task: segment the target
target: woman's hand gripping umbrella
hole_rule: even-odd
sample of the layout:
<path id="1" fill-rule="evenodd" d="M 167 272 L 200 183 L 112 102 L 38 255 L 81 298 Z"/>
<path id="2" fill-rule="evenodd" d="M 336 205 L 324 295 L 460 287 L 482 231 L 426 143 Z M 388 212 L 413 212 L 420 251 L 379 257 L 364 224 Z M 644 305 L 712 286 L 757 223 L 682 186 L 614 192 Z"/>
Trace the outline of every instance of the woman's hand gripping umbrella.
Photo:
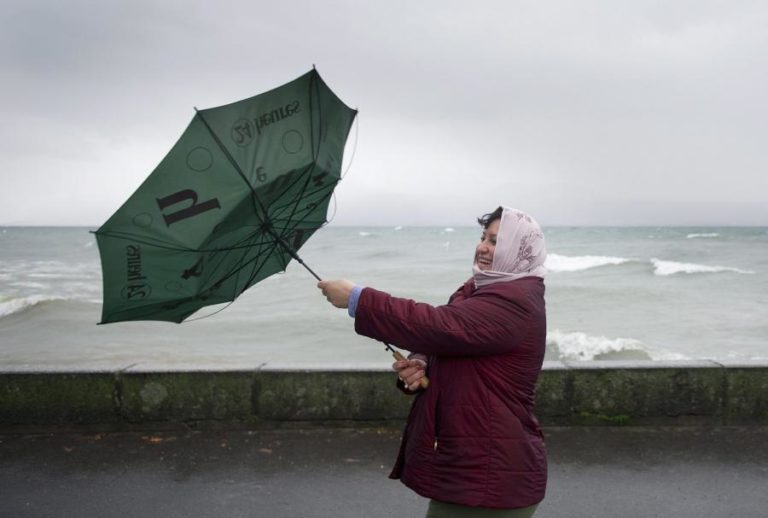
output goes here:
<path id="1" fill-rule="evenodd" d="M 388 343 L 384 342 L 385 348 L 391 352 L 396 361 L 393 365 L 393 369 L 398 372 L 399 380 L 407 390 L 414 391 L 420 388 L 426 389 L 429 385 L 429 380 L 425 374 L 427 364 L 425 355 L 412 355 L 408 358 L 398 351 L 392 348 Z M 329 302 L 336 307 L 342 309 L 349 309 L 349 302 L 351 297 L 356 301 L 361 289 L 349 280 L 341 279 L 340 280 L 322 281 L 318 282 L 317 286 Z"/>

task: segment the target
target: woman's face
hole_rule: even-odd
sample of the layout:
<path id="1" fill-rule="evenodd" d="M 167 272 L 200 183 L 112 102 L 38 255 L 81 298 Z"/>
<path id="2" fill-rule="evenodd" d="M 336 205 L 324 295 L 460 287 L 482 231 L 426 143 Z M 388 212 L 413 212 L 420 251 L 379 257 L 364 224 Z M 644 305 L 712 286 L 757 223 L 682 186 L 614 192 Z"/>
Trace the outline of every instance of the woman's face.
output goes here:
<path id="1" fill-rule="evenodd" d="M 500 223 L 500 219 L 497 219 L 489 224 L 488 228 L 483 230 L 480 242 L 476 248 L 475 262 L 480 270 L 490 270 L 491 268 L 496 245 L 497 236 Z"/>

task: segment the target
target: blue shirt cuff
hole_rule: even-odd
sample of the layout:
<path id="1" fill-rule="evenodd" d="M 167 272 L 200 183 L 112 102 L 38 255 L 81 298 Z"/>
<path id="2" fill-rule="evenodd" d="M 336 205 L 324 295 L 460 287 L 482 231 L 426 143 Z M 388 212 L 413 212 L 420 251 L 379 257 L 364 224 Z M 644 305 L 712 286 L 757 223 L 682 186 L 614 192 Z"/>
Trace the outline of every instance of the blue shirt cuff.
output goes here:
<path id="1" fill-rule="evenodd" d="M 358 301 L 361 293 L 364 288 L 363 286 L 355 285 L 352 290 L 349 296 L 348 301 L 348 312 L 349 316 L 354 318 L 356 313 Z"/>

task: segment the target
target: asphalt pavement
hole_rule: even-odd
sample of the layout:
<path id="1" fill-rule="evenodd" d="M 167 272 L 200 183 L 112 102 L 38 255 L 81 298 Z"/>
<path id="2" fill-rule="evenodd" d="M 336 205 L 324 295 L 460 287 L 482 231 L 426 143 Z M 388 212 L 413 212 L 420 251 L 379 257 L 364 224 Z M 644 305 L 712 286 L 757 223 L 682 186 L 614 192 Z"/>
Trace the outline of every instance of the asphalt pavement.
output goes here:
<path id="1" fill-rule="evenodd" d="M 0 518 L 49 517 L 121 517 L 270 517 L 344 518 L 351 517 L 424 517 L 427 501 L 387 476 L 398 448 L 400 430 L 391 428 L 173 431 L 155 432 L 0 434 Z M 721 428 L 597 428 L 545 428 L 549 453 L 550 472 L 547 496 L 535 517 L 587 517 L 768 518 L 768 427 Z"/>

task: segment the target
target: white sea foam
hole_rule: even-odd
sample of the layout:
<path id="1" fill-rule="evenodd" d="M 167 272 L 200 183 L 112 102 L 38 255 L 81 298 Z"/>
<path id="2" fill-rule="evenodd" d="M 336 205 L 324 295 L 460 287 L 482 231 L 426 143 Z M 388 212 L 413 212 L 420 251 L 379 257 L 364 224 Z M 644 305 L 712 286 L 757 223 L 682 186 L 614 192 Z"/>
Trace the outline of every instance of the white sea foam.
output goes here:
<path id="1" fill-rule="evenodd" d="M 46 272 L 38 273 L 33 272 L 26 275 L 30 278 L 45 279 L 79 279 L 83 277 L 83 274 L 63 273 L 44 273 Z"/>
<path id="2" fill-rule="evenodd" d="M 712 266 L 689 263 L 685 263 L 661 260 L 653 257 L 651 261 L 654 267 L 654 274 L 660 276 L 667 276 L 680 273 L 690 274 L 701 273 L 717 273 L 730 272 L 742 274 L 754 274 L 754 271 L 741 269 L 732 267 L 720 266 Z"/>
<path id="3" fill-rule="evenodd" d="M 556 352 L 558 359 L 568 361 L 617 360 L 621 359 L 628 360 L 645 360 L 668 361 L 683 360 L 688 358 L 681 354 L 660 349 L 646 344 L 639 340 L 628 338 L 611 338 L 603 336 L 594 336 L 581 332 L 574 332 L 566 333 L 555 329 L 547 333 L 547 347 L 549 351 Z"/>
<path id="4" fill-rule="evenodd" d="M 393 229 L 396 231 L 399 231 L 403 229 L 403 226 L 397 226 Z"/>
<path id="5" fill-rule="evenodd" d="M 359 236 L 363 237 L 367 237 L 371 235 L 371 233 L 370 232 L 360 231 L 359 234 Z"/>
<path id="6" fill-rule="evenodd" d="M 719 233 L 691 233 L 686 236 L 686 238 L 690 239 L 699 238 L 715 238 L 719 237 Z"/>
<path id="7" fill-rule="evenodd" d="M 602 266 L 623 264 L 632 260 L 622 257 L 600 256 L 567 256 L 551 253 L 547 257 L 545 265 L 548 270 L 555 272 L 570 272 L 579 271 Z"/>
<path id="8" fill-rule="evenodd" d="M 547 347 L 555 346 L 559 353 L 560 358 L 566 360 L 593 360 L 599 356 L 614 353 L 630 351 L 635 351 L 650 356 L 647 349 L 640 341 L 629 338 L 610 338 L 602 336 L 591 336 L 581 332 L 575 332 L 565 333 L 558 330 L 554 330 L 547 333 Z"/>
<path id="9" fill-rule="evenodd" d="M 74 280 L 91 279 L 96 277 L 98 270 L 94 268 L 92 271 L 85 272 L 79 271 L 42 272 L 31 272 L 26 274 L 26 277 L 35 279 L 68 280 Z"/>
<path id="10" fill-rule="evenodd" d="M 8 282 L 8 286 L 11 286 L 17 288 L 40 289 L 45 289 L 49 287 L 48 285 L 42 283 L 29 281 L 18 281 L 9 283 Z"/>
<path id="11" fill-rule="evenodd" d="M 449 227 L 445 227 L 447 228 L 444 228 L 443 232 L 448 233 L 454 232 L 455 230 L 456 229 Z"/>
<path id="12" fill-rule="evenodd" d="M 59 300 L 65 300 L 59 297 L 53 297 L 37 295 L 26 297 L 5 299 L 0 297 L 0 318 L 9 316 L 9 315 L 23 311 L 43 302 Z"/>

